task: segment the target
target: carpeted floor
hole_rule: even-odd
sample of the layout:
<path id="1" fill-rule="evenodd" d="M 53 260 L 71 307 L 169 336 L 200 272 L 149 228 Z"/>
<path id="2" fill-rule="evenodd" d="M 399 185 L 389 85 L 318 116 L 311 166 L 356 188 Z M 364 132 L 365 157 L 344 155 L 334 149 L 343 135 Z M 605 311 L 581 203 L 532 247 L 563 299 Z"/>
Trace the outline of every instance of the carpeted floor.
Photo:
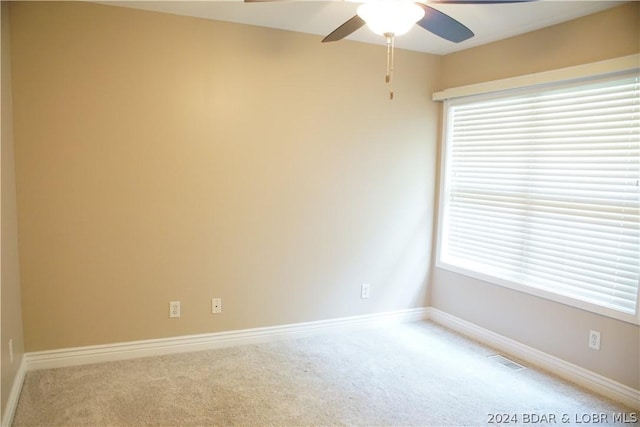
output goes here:
<path id="1" fill-rule="evenodd" d="M 14 420 L 14 426 L 94 426 L 327 425 L 384 425 L 473 426 L 491 424 L 588 424 L 584 414 L 603 414 L 611 426 L 614 414 L 626 413 L 628 421 L 636 412 L 530 367 L 516 372 L 490 358 L 496 352 L 429 322 L 420 322 L 377 329 L 371 328 L 257 345 L 32 372 L 27 375 Z"/>

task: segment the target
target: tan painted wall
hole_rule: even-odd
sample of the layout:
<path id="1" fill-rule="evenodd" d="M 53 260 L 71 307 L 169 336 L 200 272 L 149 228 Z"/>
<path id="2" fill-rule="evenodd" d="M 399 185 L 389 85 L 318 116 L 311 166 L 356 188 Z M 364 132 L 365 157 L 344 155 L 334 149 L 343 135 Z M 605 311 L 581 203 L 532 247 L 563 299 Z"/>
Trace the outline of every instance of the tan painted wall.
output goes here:
<path id="1" fill-rule="evenodd" d="M 32 351 L 309 321 L 424 306 L 430 259 L 438 105 L 430 101 L 441 58 L 407 51 L 397 51 L 395 101 L 388 101 L 384 83 L 385 47 L 348 42 L 322 46 L 321 37 L 93 4 L 20 2 L 11 5 L 15 135 L 25 340 L 27 351 Z M 168 319 L 168 301 L 182 301 L 182 318 Z M 211 315 L 211 297 L 223 297 L 223 314 Z M 371 283 L 371 299 L 359 299 L 360 283 Z"/>
<path id="2" fill-rule="evenodd" d="M 530 346 L 608 377 L 640 390 L 640 327 L 466 277 L 434 267 L 430 291 L 432 306 Z M 446 56 L 443 60 L 441 89 L 570 66 L 638 53 L 640 49 L 640 3 L 632 3 L 556 26 L 491 44 Z M 599 330 L 602 334 L 602 346 L 600 351 L 589 350 L 587 346 L 589 329 Z"/>
<path id="3" fill-rule="evenodd" d="M 637 52 L 640 41 L 639 25 L 640 11 L 638 1 L 630 3 L 568 22 L 500 41 L 444 56 L 442 62 L 443 69 L 441 89 L 455 87 L 583 64 L 627 55 Z"/>
<path id="4" fill-rule="evenodd" d="M 1 249 L 1 266 L 0 290 L 1 296 L 1 354 L 0 358 L 1 366 L 1 387 L 0 391 L 1 399 L 1 407 L 0 414 L 4 414 L 11 389 L 13 385 L 24 351 L 21 307 L 20 276 L 19 272 L 18 251 L 14 151 L 14 143 L 12 119 L 11 65 L 9 27 L 9 12 L 7 3 L 3 2 L 0 9 L 1 19 L 1 135 Z M 14 360 L 10 362 L 9 345 L 9 340 L 13 341 Z"/>

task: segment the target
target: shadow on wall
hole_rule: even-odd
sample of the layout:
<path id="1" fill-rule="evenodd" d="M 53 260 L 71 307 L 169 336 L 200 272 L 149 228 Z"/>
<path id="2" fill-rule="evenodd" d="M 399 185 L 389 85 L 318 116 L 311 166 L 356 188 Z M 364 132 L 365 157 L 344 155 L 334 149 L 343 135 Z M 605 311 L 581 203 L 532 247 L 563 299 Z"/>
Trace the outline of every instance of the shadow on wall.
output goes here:
<path id="1" fill-rule="evenodd" d="M 431 246 L 431 213 L 424 210 L 415 216 L 411 226 L 405 229 L 400 244 L 388 252 L 395 253 L 395 257 L 386 265 L 380 275 L 382 282 L 386 284 L 385 291 L 380 300 L 381 304 L 394 307 L 420 307 L 426 304 L 427 289 L 430 272 Z"/>

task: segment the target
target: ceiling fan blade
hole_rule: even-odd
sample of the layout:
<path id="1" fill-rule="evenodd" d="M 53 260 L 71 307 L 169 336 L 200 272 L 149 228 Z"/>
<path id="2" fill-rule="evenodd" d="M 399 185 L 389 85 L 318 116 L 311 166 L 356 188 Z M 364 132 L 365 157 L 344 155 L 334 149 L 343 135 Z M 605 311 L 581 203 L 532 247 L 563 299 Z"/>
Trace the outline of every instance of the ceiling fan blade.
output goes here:
<path id="1" fill-rule="evenodd" d="M 350 19 L 337 28 L 331 33 L 325 37 L 322 41 L 323 43 L 327 42 L 331 42 L 340 40 L 354 32 L 360 28 L 365 25 L 365 21 L 357 15 L 356 15 Z"/>
<path id="2" fill-rule="evenodd" d="M 421 3 L 415 3 L 424 9 L 426 15 L 416 24 L 438 36 L 453 42 L 458 43 L 468 39 L 474 36 L 474 33 L 468 28 L 453 18 L 435 9 Z"/>

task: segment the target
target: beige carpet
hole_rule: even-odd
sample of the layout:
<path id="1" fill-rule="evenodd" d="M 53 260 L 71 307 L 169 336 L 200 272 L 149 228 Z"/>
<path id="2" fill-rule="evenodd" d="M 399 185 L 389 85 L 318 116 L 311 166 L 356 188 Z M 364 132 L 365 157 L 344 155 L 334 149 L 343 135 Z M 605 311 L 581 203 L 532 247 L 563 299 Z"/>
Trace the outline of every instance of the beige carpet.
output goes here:
<path id="1" fill-rule="evenodd" d="M 420 322 L 379 329 L 372 328 L 292 340 L 176 355 L 32 372 L 27 375 L 14 420 L 14 426 L 113 426 L 306 425 L 387 425 L 468 426 L 485 425 L 491 422 L 491 414 L 505 414 L 522 426 L 528 414 L 553 415 L 560 426 L 564 414 L 573 425 L 586 414 L 606 414 L 610 426 L 616 413 L 633 411 L 531 368 L 514 371 L 489 358 L 494 351 L 429 322 Z"/>

